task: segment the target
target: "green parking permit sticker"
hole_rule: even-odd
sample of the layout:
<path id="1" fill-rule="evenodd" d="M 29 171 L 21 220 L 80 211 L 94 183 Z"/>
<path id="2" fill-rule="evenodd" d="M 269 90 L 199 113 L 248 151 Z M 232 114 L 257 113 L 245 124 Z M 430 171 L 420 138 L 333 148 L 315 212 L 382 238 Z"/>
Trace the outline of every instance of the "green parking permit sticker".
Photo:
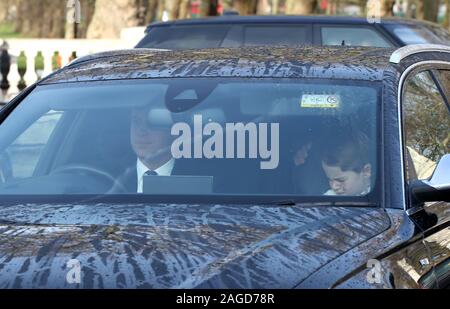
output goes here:
<path id="1" fill-rule="evenodd" d="M 301 107 L 304 108 L 339 108 L 340 104 L 340 96 L 338 95 L 303 95 L 302 98 L 301 103 Z"/>

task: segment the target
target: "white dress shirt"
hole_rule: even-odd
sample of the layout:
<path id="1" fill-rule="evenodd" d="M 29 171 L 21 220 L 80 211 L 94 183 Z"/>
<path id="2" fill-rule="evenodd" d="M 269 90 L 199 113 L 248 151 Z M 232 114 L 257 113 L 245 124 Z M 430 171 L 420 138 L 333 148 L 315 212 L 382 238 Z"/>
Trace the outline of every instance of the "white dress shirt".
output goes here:
<path id="1" fill-rule="evenodd" d="M 334 196 L 338 195 L 334 192 L 335 191 L 331 189 L 324 193 L 325 196 Z M 359 194 L 359 196 L 364 196 L 370 193 L 371 191 L 371 186 L 368 187 L 368 188 Z"/>
<path id="2" fill-rule="evenodd" d="M 137 193 L 143 193 L 143 177 L 146 173 L 150 171 L 138 157 L 136 166 L 137 172 Z M 175 161 L 173 158 L 166 163 L 158 168 L 154 170 L 159 176 L 170 176 L 174 167 Z"/>

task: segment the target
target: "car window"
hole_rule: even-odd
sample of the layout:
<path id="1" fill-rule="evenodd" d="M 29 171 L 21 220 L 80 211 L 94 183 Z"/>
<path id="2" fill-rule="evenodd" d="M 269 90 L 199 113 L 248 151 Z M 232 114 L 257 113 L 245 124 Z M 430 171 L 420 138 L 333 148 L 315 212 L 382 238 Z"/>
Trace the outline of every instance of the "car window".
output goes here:
<path id="1" fill-rule="evenodd" d="M 400 39 L 405 45 L 418 44 L 424 44 L 428 43 L 437 44 L 441 44 L 445 42 L 445 39 L 441 39 L 434 33 L 425 27 L 422 26 L 408 25 L 389 24 L 384 27 L 396 37 Z"/>
<path id="2" fill-rule="evenodd" d="M 407 170 L 407 178 L 410 180 L 422 180 L 429 179 L 432 175 L 440 158 L 444 155 L 450 153 L 450 118 L 449 111 L 443 98 L 438 88 L 429 72 L 421 72 L 408 79 L 404 88 L 403 111 L 405 150 Z"/>
<path id="3" fill-rule="evenodd" d="M 321 26 L 322 45 L 326 46 L 329 45 L 335 46 L 333 45 L 358 46 L 387 47 L 393 46 L 389 42 L 384 39 L 377 31 L 372 29 L 361 27 L 335 27 Z"/>
<path id="4" fill-rule="evenodd" d="M 442 43 L 446 44 L 450 44 L 450 33 L 444 28 L 440 26 L 436 25 L 427 25 L 426 27 L 437 37 L 439 38 Z"/>
<path id="5" fill-rule="evenodd" d="M 310 43 L 307 37 L 308 28 L 304 26 L 278 26 L 275 25 L 271 26 L 246 26 L 244 29 L 245 34 L 244 39 L 244 46 L 254 46 L 277 45 L 285 45 L 290 46 L 301 45 Z"/>
<path id="6" fill-rule="evenodd" d="M 139 48 L 153 48 L 172 49 L 176 50 L 181 49 L 218 48 L 226 36 L 231 26 L 227 25 L 214 25 L 200 26 L 194 25 L 192 26 L 175 26 L 153 27 L 142 41 L 138 45 Z"/>
<path id="7" fill-rule="evenodd" d="M 233 196 L 237 198 L 256 195 L 273 200 L 275 196 L 333 196 L 362 197 L 366 200 L 376 199 L 377 151 L 377 110 L 380 86 L 377 82 L 318 80 L 307 81 L 292 79 L 200 79 L 173 79 L 96 82 L 40 86 L 22 102 L 0 126 L 0 153 L 9 153 L 15 175 L 29 178 L 23 181 L 15 177 L 0 185 L 0 195 L 55 194 L 117 194 Z M 44 152 L 40 151 L 52 130 L 63 142 L 48 143 Z M 54 126 L 62 113 L 75 119 L 68 124 Z M 38 152 L 42 156 L 38 175 L 32 175 Z M 26 169 L 17 169 L 18 162 L 29 162 Z M 5 168 L 10 164 L 7 159 L 0 159 Z M 21 137 L 12 142 L 14 134 Z"/>
<path id="8" fill-rule="evenodd" d="M 37 119 L 33 124 L 17 137 L 13 143 L 3 151 L 1 157 L 9 162 L 8 166 L 4 161 L 1 174 L 3 174 L 3 178 L 12 179 L 16 179 L 32 177 L 33 173 L 41 155 L 50 137 L 62 115 L 62 112 L 50 110 Z"/>

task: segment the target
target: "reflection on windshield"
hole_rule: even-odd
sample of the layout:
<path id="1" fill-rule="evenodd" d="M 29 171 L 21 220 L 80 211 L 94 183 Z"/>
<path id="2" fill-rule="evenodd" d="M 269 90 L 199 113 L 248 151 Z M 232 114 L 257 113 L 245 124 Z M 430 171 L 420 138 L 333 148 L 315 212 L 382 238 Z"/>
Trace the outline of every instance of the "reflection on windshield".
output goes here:
<path id="1" fill-rule="evenodd" d="M 41 86 L 24 100 L 0 127 L 0 195 L 130 194 L 163 195 L 194 195 L 273 196 L 285 195 L 306 196 L 366 196 L 373 190 L 376 176 L 377 123 L 376 114 L 378 92 L 376 83 L 315 81 L 311 83 L 292 80 L 217 79 L 208 81 L 192 79 L 187 82 L 174 80 L 96 82 L 82 84 Z"/>

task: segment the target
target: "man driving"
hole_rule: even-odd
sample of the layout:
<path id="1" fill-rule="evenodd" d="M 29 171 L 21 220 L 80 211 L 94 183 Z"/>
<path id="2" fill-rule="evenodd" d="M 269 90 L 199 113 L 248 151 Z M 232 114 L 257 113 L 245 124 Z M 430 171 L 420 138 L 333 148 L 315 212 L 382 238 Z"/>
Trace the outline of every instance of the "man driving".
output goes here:
<path id="1" fill-rule="evenodd" d="M 132 108 L 131 115 L 130 136 L 131 146 L 137 157 L 136 165 L 127 169 L 118 180 L 119 185 L 129 193 L 143 193 L 143 180 L 145 176 L 169 176 L 177 173 L 176 170 L 177 166 L 176 161 L 172 156 L 171 151 L 171 144 L 173 140 L 171 133 L 171 127 L 172 121 L 170 112 L 164 109 L 152 109 L 149 107 Z"/>

